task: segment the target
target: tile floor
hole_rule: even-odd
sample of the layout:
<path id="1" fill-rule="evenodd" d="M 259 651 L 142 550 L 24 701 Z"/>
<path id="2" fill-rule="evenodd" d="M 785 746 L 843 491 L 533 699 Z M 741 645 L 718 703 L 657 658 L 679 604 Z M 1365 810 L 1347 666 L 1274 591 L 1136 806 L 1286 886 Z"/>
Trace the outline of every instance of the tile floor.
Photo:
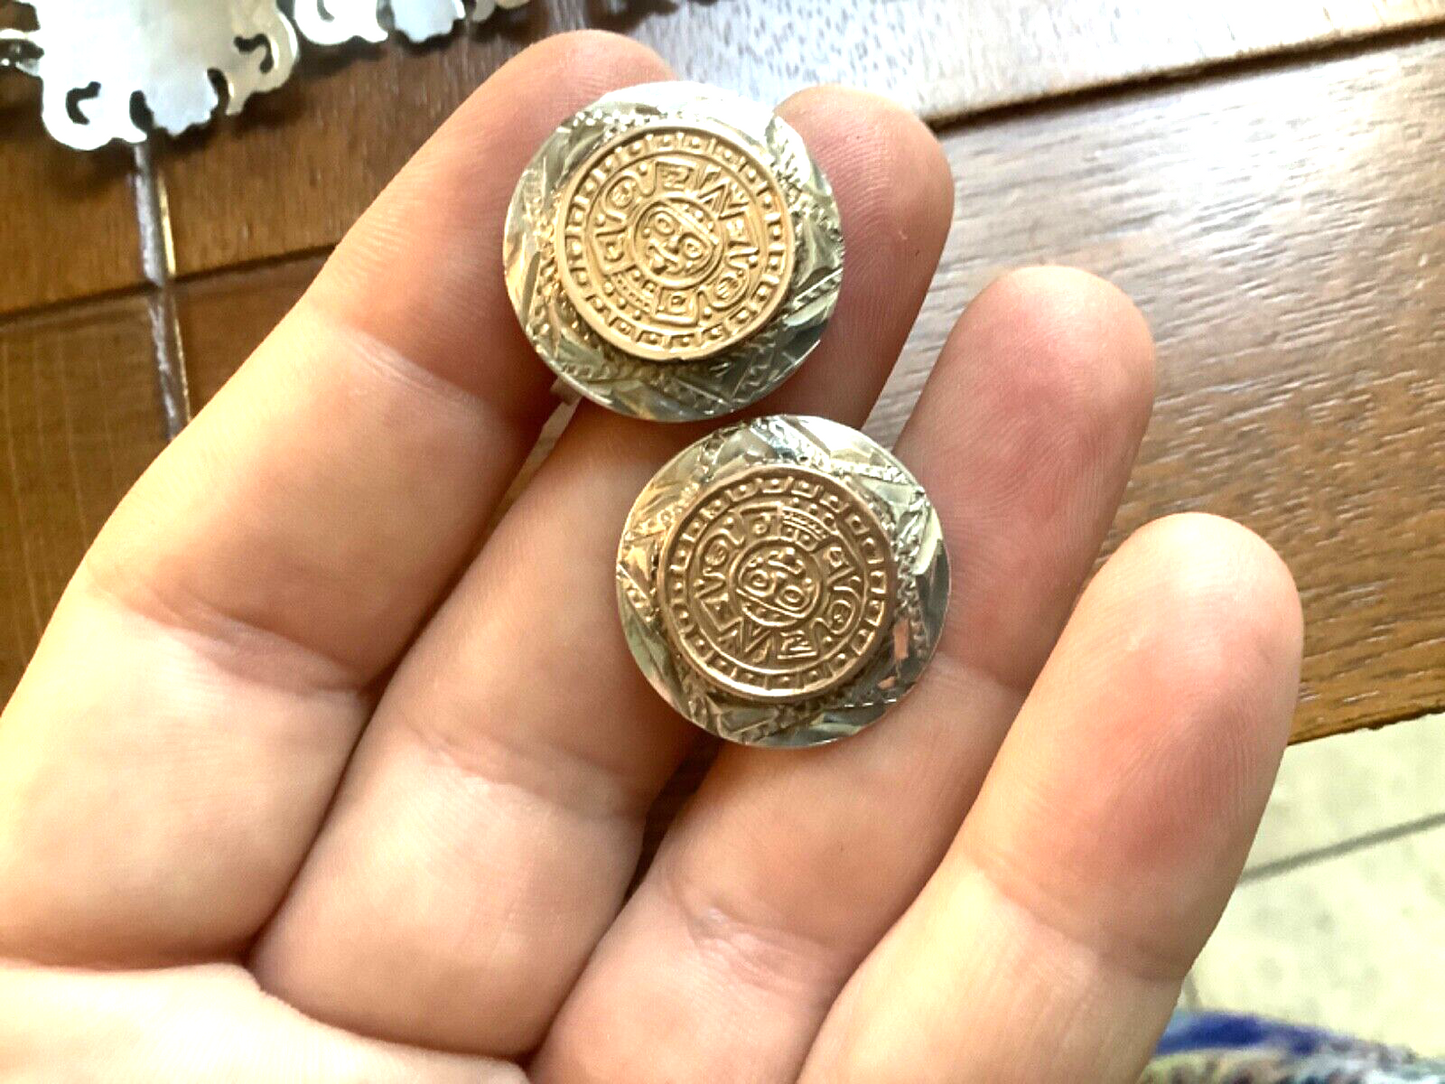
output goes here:
<path id="1" fill-rule="evenodd" d="M 1331 738 L 1290 748 L 1240 885 L 1186 986 L 1186 1002 L 1209 1008 L 1240 1009 L 1338 1029 L 1365 1038 L 1408 1045 L 1423 1053 L 1445 1054 L 1445 715 Z"/>

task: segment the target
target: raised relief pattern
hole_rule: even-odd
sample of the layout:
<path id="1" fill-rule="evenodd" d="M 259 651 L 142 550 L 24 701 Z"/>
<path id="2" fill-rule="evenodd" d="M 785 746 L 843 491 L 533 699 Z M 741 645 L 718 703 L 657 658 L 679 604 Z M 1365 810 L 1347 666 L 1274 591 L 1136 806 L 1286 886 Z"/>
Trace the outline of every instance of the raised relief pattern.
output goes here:
<path id="1" fill-rule="evenodd" d="M 768 322 L 786 296 L 794 265 L 793 231 L 784 196 L 772 172 L 735 142 L 701 127 L 652 125 L 629 133 L 601 147 L 576 174 L 559 201 L 556 247 L 560 281 L 570 303 L 599 337 L 628 354 L 654 361 L 684 361 L 712 356 L 746 339 Z"/>
<path id="2" fill-rule="evenodd" d="M 875 654 L 891 623 L 895 590 L 893 561 L 887 532 L 868 504 L 840 481 L 820 471 L 793 465 L 755 467 L 703 491 L 674 527 L 659 554 L 658 591 L 664 625 L 676 648 L 705 679 L 728 692 L 750 699 L 788 701 L 820 695 L 847 681 Z"/>

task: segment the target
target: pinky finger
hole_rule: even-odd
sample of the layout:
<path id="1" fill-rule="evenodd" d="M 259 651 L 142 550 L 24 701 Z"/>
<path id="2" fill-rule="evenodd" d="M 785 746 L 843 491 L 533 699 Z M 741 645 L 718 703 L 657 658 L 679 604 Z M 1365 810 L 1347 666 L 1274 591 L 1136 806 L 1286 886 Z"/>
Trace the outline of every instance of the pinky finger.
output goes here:
<path id="1" fill-rule="evenodd" d="M 1257 825 L 1287 736 L 1297 688 L 1302 622 L 1290 574 L 1267 546 L 1243 528 L 1208 516 L 1180 516 L 1144 528 L 1114 556 L 1089 588 L 1022 710 L 948 856 L 915 902 L 860 968 L 831 1011 L 807 1064 L 801 1084 L 1069 1081 L 1133 1084 L 1175 1004 L 1180 983 L 1230 895 Z"/>

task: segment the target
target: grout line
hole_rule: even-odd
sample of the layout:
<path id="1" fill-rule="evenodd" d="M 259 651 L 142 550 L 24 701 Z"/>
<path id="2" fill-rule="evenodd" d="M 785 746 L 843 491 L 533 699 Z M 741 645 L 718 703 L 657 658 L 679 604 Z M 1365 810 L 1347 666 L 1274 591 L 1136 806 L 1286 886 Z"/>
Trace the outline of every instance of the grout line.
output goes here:
<path id="1" fill-rule="evenodd" d="M 1445 826 L 1445 812 L 1439 812 L 1314 849 L 1261 864 L 1245 871 L 1238 880 L 1240 885 L 1274 877 L 1313 863 L 1342 856 L 1417 833 Z"/>
<path id="2" fill-rule="evenodd" d="M 313 260 L 326 260 L 339 244 L 339 241 L 291 249 L 281 252 L 239 260 L 234 263 L 203 268 L 175 275 L 175 281 L 181 283 L 202 282 L 241 273 L 264 271 L 273 267 Z"/>
<path id="3" fill-rule="evenodd" d="M 1203 1007 L 1195 978 L 1191 970 L 1182 981 L 1178 1005 L 1186 1010 L 1197 1011 Z"/>
<path id="4" fill-rule="evenodd" d="M 329 243 L 301 248 L 188 272 L 172 271 L 170 286 L 193 283 L 203 284 L 234 275 L 265 270 L 310 260 L 325 260 L 336 246 Z M 47 318 L 87 306 L 125 300 L 149 294 L 155 287 L 147 278 L 138 283 L 120 286 L 0 312 L 0 328 L 24 321 Z"/>
<path id="5" fill-rule="evenodd" d="M 143 273 L 151 287 L 147 298 L 158 384 L 166 438 L 173 439 L 190 420 L 190 402 L 182 340 L 175 295 L 175 258 L 168 201 L 163 179 L 155 166 L 151 141 L 147 140 L 134 147 L 135 168 L 132 176 Z"/>
<path id="6" fill-rule="evenodd" d="M 25 306 L 0 312 L 0 329 L 23 322 L 47 319 L 93 306 L 130 299 L 148 292 L 151 286 L 143 281 L 137 284 L 129 284 Z"/>

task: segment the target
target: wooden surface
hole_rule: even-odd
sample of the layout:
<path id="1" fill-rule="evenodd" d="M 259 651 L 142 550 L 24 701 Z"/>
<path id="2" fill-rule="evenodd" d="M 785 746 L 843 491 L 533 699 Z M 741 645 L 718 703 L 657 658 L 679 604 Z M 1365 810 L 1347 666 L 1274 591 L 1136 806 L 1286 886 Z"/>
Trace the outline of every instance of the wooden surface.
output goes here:
<path id="1" fill-rule="evenodd" d="M 181 334 L 185 344 L 191 397 L 194 408 L 200 410 L 300 296 L 321 265 L 321 257 L 304 257 L 262 268 L 233 271 L 179 284 L 177 303 Z"/>
<path id="2" fill-rule="evenodd" d="M 1019 4 L 978 0 L 731 0 L 727 3 L 623 3 L 619 0 L 533 0 L 550 10 L 426 50 L 394 46 L 306 64 L 290 87 L 256 102 L 245 117 L 161 148 L 182 278 L 173 288 L 195 404 L 203 403 L 306 285 L 330 244 L 445 113 L 497 63 L 535 35 L 585 23 L 625 30 L 654 44 L 686 73 L 770 99 L 820 77 L 862 82 L 907 98 L 936 117 L 977 114 L 941 132 L 960 184 L 954 233 L 924 315 L 870 427 L 885 439 L 897 433 L 955 312 L 999 270 L 1033 261 L 1076 264 L 1113 278 L 1139 300 L 1160 338 L 1160 403 L 1113 539 L 1155 515 L 1185 507 L 1217 511 L 1248 522 L 1286 555 L 1305 595 L 1310 631 L 1297 739 L 1445 708 L 1445 166 L 1445 37 L 1445 0 L 1415 3 Z M 114 500 L 161 444 L 146 292 L 133 293 L 0 322 L 0 424 L 8 446 L 0 518 L 0 600 L 9 631 L 0 645 L 0 697 L 7 693 L 67 573 Z M 84 157 L 42 143 L 32 116 L 0 101 L 0 186 L 7 186 L 0 236 L 11 258 L 0 284 L 0 313 L 124 287 L 141 281 L 124 157 Z M 1101 90 L 1114 82 L 1214 65 L 1188 79 Z M 1379 33 L 1397 31 L 1364 45 L 1294 53 L 1319 42 Z M 1220 67 L 1218 61 L 1283 49 L 1275 61 Z"/>
<path id="3" fill-rule="evenodd" d="M 532 5 L 467 37 L 422 50 L 394 47 L 303 61 L 296 79 L 278 92 L 254 101 L 243 118 L 182 140 L 165 159 L 163 172 L 170 195 L 179 273 L 186 274 L 326 247 L 334 242 L 431 131 L 502 60 L 544 33 L 587 26 L 625 31 L 657 49 L 682 75 L 735 89 L 759 100 L 774 101 L 814 82 L 847 82 L 891 94 L 935 121 L 1052 95 L 1197 68 L 1228 60 L 1445 21 L 1445 0 L 1356 0 L 1323 4 L 1315 0 L 1209 0 L 1164 4 L 1154 0 L 1074 0 L 1068 3 L 1008 0 L 534 0 Z"/>
<path id="4" fill-rule="evenodd" d="M 146 303 L 138 297 L 77 306 L 66 311 L 15 321 L 0 329 L 0 699 L 8 697 L 53 608 L 89 542 L 121 496 L 162 446 Z"/>
<path id="5" fill-rule="evenodd" d="M 935 289 L 871 427 L 886 440 L 898 431 L 957 310 L 989 280 L 1007 267 L 1036 262 L 1068 263 L 1100 273 L 1131 293 L 1149 317 L 1159 343 L 1159 402 L 1111 542 L 1155 516 L 1186 508 L 1219 512 L 1248 524 L 1284 554 L 1301 588 L 1307 615 L 1306 661 L 1297 739 L 1410 717 L 1445 705 L 1445 37 L 1415 43 L 1181 87 L 1167 87 L 1066 107 L 1040 108 L 948 133 L 944 140 L 958 180 L 958 212 Z"/>
<path id="6" fill-rule="evenodd" d="M 0 270 L 0 314 L 133 286 L 141 277 L 135 210 L 128 180 L 132 159 L 128 147 L 84 156 L 47 139 L 40 124 L 37 87 L 17 75 L 0 76 Z"/>
<path id="7" fill-rule="evenodd" d="M 175 215 L 178 270 L 184 274 L 329 247 L 434 126 L 499 62 L 545 34 L 587 25 L 627 33 L 657 48 L 684 76 L 718 83 L 772 101 L 812 82 L 833 81 L 867 86 L 898 98 L 936 121 L 1025 101 L 1263 55 L 1445 22 L 1445 0 L 1209 0 L 1164 4 L 1149 0 L 727 0 L 535 0 L 530 7 L 439 46 L 308 50 L 294 79 L 280 91 L 255 99 L 244 116 L 182 138 L 163 157 Z M 0 245 L 8 263 L 0 282 L 0 314 L 135 286 L 142 281 L 124 147 L 83 155 L 55 146 L 40 134 L 37 87 L 11 74 L 0 81 Z M 18 9 L 0 6 L 0 25 L 14 25 Z"/>

